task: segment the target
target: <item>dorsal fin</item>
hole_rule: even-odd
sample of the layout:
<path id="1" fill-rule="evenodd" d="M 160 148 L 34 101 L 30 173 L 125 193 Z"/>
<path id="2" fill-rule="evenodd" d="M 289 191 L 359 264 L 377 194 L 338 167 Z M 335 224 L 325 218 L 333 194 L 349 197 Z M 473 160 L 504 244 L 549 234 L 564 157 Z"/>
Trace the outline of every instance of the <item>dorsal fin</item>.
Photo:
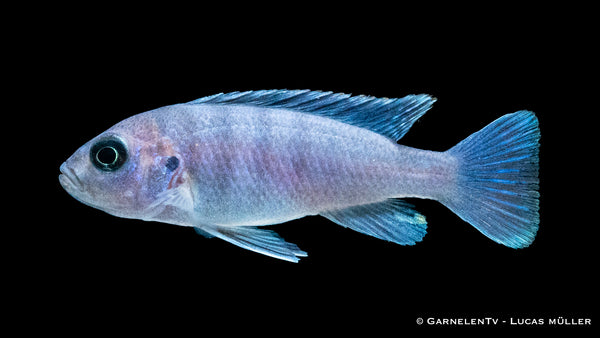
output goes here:
<path id="1" fill-rule="evenodd" d="M 413 95 L 393 99 L 385 98 L 378 98 L 363 95 L 355 96 L 330 92 L 303 90 L 261 90 L 254 91 L 223 93 L 201 98 L 187 103 L 190 104 L 211 104 L 234 105 L 247 105 L 273 108 L 288 109 L 313 114 L 330 118 L 346 123 L 371 130 L 395 140 L 401 139 L 417 119 L 423 115 L 431 106 L 435 102 L 435 98 L 425 94 Z"/>

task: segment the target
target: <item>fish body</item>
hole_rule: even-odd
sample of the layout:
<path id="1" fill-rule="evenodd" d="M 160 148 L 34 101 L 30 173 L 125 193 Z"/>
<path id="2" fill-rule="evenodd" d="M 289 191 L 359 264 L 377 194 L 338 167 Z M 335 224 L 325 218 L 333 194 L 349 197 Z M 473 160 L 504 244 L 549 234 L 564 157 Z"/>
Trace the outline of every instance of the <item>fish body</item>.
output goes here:
<path id="1" fill-rule="evenodd" d="M 280 223 L 310 215 L 321 215 L 341 225 L 372 236 L 401 244 L 415 244 L 426 234 L 426 219 L 400 198 L 413 197 L 438 200 L 490 238 L 511 247 L 525 247 L 533 241 L 539 222 L 537 185 L 539 128 L 534 113 L 523 111 L 504 116 L 448 151 L 436 152 L 403 146 L 396 143 L 436 100 L 428 95 L 411 95 L 397 100 L 310 91 L 273 90 L 213 95 L 187 103 L 164 107 L 133 116 L 117 124 L 84 145 L 61 166 L 60 182 L 69 193 L 82 202 L 117 216 L 189 226 L 208 237 L 218 237 L 239 246 L 274 257 L 295 262 L 306 253 L 293 244 L 285 242 L 275 232 L 257 227 Z"/>

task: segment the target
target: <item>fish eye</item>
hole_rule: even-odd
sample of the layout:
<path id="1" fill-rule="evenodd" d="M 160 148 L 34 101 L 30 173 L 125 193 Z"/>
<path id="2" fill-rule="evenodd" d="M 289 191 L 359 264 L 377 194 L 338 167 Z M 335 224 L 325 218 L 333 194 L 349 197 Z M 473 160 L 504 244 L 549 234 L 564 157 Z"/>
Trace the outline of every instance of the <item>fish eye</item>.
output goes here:
<path id="1" fill-rule="evenodd" d="M 127 151 L 123 142 L 117 139 L 111 138 L 112 139 L 101 140 L 92 146 L 90 152 L 90 158 L 93 164 L 99 169 L 105 171 L 114 171 L 119 169 L 127 160 Z"/>

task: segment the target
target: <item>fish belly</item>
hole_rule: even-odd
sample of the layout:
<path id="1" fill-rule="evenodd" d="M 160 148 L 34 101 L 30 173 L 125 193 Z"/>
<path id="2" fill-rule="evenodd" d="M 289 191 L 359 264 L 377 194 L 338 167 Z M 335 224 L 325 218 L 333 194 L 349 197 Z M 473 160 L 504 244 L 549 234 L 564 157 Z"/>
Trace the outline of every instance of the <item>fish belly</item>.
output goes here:
<path id="1" fill-rule="evenodd" d="M 188 146 L 188 170 L 194 182 L 194 206 L 199 219 L 212 224 L 237 226 L 275 224 L 306 216 L 357 205 L 379 202 L 389 198 L 408 197 L 436 198 L 436 194 L 451 184 L 453 172 L 452 158 L 443 153 L 420 150 L 399 145 L 392 140 L 369 130 L 322 117 L 287 110 L 241 106 L 231 107 L 205 105 L 197 108 L 202 115 L 203 123 L 194 134 Z"/>

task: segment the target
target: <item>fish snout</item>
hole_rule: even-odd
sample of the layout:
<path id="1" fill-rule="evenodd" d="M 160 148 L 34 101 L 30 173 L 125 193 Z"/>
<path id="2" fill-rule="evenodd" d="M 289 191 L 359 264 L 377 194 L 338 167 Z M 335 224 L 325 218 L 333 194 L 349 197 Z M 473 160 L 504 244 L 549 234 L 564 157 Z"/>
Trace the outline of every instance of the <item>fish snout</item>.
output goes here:
<path id="1" fill-rule="evenodd" d="M 69 192 L 73 189 L 80 191 L 84 190 L 83 189 L 83 184 L 78 176 L 74 170 L 66 165 L 66 162 L 60 166 L 60 170 L 61 174 L 59 176 L 59 181 L 62 187 Z"/>

